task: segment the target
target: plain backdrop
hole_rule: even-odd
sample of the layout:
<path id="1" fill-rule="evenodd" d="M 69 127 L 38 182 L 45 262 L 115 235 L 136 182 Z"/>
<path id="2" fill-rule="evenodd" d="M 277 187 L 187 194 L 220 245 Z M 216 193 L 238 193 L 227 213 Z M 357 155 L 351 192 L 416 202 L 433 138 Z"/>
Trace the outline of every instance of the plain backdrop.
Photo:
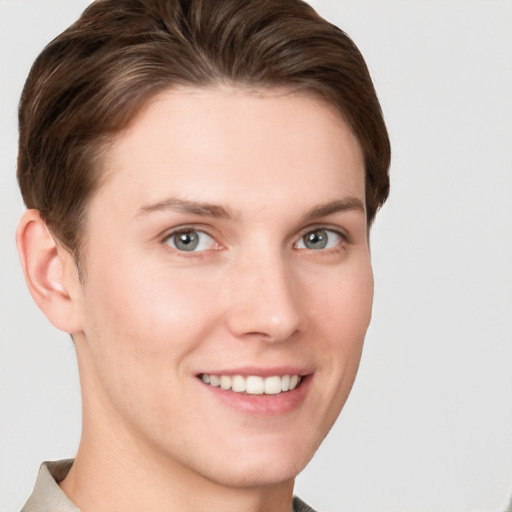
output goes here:
<path id="1" fill-rule="evenodd" d="M 379 94 L 392 141 L 392 195 L 372 230 L 372 248 L 376 285 L 373 322 L 368 335 L 358 378 L 342 416 L 310 465 L 298 478 L 296 492 L 320 511 L 383 512 L 457 512 L 505 510 L 512 491 L 512 1 L 501 0 L 311 0 L 319 12 L 349 33 L 364 54 Z M 73 346 L 68 336 L 53 329 L 34 305 L 24 285 L 14 246 L 14 229 L 23 208 L 15 180 L 17 100 L 30 65 L 43 46 L 76 18 L 88 2 L 84 0 L 0 0 L 0 399 L 0 511 L 18 511 L 32 490 L 40 461 L 73 457 L 80 437 L 80 395 Z"/>

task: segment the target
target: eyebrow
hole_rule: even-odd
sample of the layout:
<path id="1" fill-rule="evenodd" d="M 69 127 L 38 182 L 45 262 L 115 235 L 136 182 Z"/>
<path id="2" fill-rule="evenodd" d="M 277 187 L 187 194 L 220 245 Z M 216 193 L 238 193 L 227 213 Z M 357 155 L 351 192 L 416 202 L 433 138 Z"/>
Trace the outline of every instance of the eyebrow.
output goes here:
<path id="1" fill-rule="evenodd" d="M 233 213 L 222 206 L 209 203 L 186 200 L 175 198 L 169 198 L 158 202 L 142 206 L 137 213 L 136 217 L 142 216 L 157 211 L 169 211 L 180 212 L 199 216 L 203 216 L 224 219 L 230 219 L 234 217 Z"/>
<path id="2" fill-rule="evenodd" d="M 304 215 L 304 221 L 311 221 L 319 218 L 328 216 L 340 212 L 357 210 L 363 213 L 366 212 L 364 204 L 359 198 L 353 197 L 348 197 L 336 200 L 315 207 Z"/>
<path id="3" fill-rule="evenodd" d="M 181 199 L 177 198 L 168 198 L 161 201 L 145 205 L 140 208 L 135 217 L 143 216 L 153 212 L 164 211 L 169 211 L 180 212 L 200 216 L 231 220 L 236 216 L 234 212 L 220 205 Z M 341 212 L 354 210 L 358 210 L 364 213 L 365 211 L 364 203 L 359 199 L 355 197 L 346 197 L 317 206 L 308 211 L 303 217 L 303 221 L 307 222 Z"/>

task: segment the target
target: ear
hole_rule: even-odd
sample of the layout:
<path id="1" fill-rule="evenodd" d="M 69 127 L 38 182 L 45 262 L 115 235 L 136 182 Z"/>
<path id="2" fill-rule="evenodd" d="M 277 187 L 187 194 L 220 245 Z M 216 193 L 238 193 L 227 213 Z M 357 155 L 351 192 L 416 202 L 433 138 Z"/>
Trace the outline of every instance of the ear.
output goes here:
<path id="1" fill-rule="evenodd" d="M 60 330 L 72 334 L 81 331 L 81 326 L 78 303 L 82 289 L 74 259 L 70 253 L 61 246 L 56 243 L 40 216 L 38 210 L 29 209 L 23 215 L 19 223 L 16 235 L 17 248 L 25 278 L 31 295 L 39 307 L 51 323 Z"/>

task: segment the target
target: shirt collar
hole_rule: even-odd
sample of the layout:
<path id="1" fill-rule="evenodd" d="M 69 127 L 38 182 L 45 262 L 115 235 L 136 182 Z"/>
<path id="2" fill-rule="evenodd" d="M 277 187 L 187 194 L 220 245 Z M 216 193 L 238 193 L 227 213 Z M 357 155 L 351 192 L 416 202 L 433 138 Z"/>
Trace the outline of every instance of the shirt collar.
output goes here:
<path id="1" fill-rule="evenodd" d="M 33 492 L 21 512 L 81 512 L 71 501 L 61 489 L 57 483 L 61 481 L 66 477 L 73 463 L 73 459 L 51 462 L 45 462 L 41 465 Z"/>

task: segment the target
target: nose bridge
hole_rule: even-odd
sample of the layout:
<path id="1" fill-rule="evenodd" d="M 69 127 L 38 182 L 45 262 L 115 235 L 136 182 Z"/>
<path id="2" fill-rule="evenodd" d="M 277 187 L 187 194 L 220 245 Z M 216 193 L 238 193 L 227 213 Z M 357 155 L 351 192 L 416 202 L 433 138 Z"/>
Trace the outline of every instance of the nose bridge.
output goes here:
<path id="1" fill-rule="evenodd" d="M 231 332 L 238 337 L 259 336 L 273 342 L 285 341 L 298 330 L 301 319 L 299 305 L 293 273 L 285 256 L 279 248 L 275 247 L 264 251 L 260 249 L 252 252 L 251 257 L 242 257 L 234 263 L 236 268 L 231 285 L 232 289 L 230 294 L 231 300 L 229 305 L 228 326 Z"/>

